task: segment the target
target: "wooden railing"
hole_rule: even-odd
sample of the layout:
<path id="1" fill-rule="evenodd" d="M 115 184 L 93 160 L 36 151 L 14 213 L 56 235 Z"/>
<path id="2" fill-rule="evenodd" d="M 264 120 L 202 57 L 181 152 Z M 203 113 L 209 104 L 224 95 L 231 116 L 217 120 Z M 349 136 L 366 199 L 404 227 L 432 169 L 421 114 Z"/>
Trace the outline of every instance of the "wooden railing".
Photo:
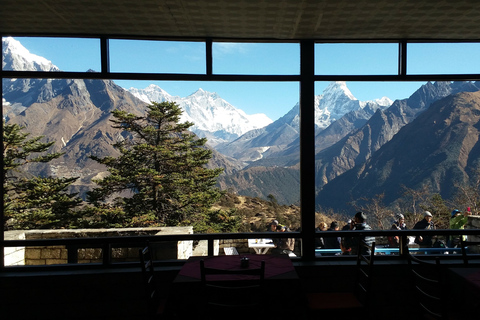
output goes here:
<path id="1" fill-rule="evenodd" d="M 208 255 L 213 255 L 214 249 L 214 240 L 223 239 L 244 239 L 267 238 L 272 239 L 289 237 L 294 238 L 302 242 L 310 241 L 314 242 L 314 237 L 350 237 L 371 236 L 378 237 L 399 236 L 400 242 L 399 248 L 394 249 L 402 256 L 406 254 L 403 249 L 408 236 L 427 235 L 441 237 L 445 237 L 462 234 L 472 237 L 480 238 L 480 229 L 468 229 L 464 230 L 405 230 L 401 231 L 395 230 L 348 231 L 328 231 L 316 233 L 313 238 L 306 238 L 302 232 L 278 233 L 273 232 L 251 233 L 226 233 L 204 234 L 164 235 L 88 238 L 43 239 L 39 240 L 3 240 L 1 244 L 5 247 L 53 246 L 65 246 L 68 251 L 68 265 L 43 266 L 46 268 L 67 268 L 75 265 L 82 268 L 95 267 L 111 267 L 119 263 L 112 263 L 111 249 L 116 248 L 139 247 L 143 246 L 146 242 L 155 243 L 169 241 L 205 240 L 208 241 Z M 82 264 L 78 264 L 76 253 L 79 248 L 101 248 L 103 251 L 103 259 L 101 264 Z M 184 263 L 180 260 L 161 261 L 166 264 Z M 28 268 L 28 266 L 14 267 L 7 267 L 1 266 L 2 270 L 14 268 Z M 298 260 L 306 260 L 301 255 Z M 322 257 L 316 257 L 313 259 L 322 259 Z M 439 248 L 435 248 L 437 252 Z M 331 259 L 336 257 L 328 257 Z"/>

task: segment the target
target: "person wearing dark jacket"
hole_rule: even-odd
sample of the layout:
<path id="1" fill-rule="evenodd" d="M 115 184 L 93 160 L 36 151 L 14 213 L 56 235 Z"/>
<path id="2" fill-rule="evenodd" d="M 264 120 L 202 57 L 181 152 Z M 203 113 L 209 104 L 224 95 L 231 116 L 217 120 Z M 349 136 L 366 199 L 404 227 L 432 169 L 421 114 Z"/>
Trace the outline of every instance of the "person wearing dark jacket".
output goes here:
<path id="1" fill-rule="evenodd" d="M 354 219 L 355 223 L 352 230 L 372 230 L 372 228 L 366 222 L 367 218 L 366 214 L 362 212 L 357 212 L 355 215 Z M 375 241 L 375 237 L 369 236 L 362 236 L 360 237 L 352 237 L 352 247 L 351 245 L 352 250 L 351 254 L 357 254 L 358 246 L 358 242 L 359 240 L 363 240 L 367 245 L 371 246 L 374 241 Z M 370 254 L 370 250 L 366 249 L 368 248 L 363 248 L 362 250 L 362 254 Z"/>
<path id="2" fill-rule="evenodd" d="M 341 239 L 341 246 L 342 254 L 345 255 L 351 255 L 352 237 L 344 237 L 342 238 Z M 350 219 L 346 222 L 348 223 L 342 228 L 342 231 L 353 230 L 355 223 L 354 219 Z"/>
<path id="3" fill-rule="evenodd" d="M 327 249 L 340 249 L 341 239 L 341 237 L 336 237 L 326 236 L 328 237 L 324 237 L 324 247 Z M 334 221 L 330 224 L 330 228 L 326 231 L 338 231 L 339 229 L 339 227 L 338 222 Z"/>
<path id="4" fill-rule="evenodd" d="M 431 230 L 435 229 L 434 225 L 432 221 L 432 215 L 429 211 L 425 211 L 424 215 L 424 219 L 421 220 L 417 222 L 413 228 L 414 229 L 418 229 Z M 415 239 L 415 243 L 419 244 L 420 247 L 432 247 L 432 236 L 428 235 L 423 235 L 425 236 L 417 236 Z"/>

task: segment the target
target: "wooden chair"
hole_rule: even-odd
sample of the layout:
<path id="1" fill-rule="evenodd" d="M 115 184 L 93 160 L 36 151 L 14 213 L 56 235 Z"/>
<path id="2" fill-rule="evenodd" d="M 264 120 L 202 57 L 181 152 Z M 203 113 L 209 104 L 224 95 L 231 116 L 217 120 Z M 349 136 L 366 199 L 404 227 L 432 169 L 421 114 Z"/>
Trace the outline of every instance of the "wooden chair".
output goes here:
<path id="1" fill-rule="evenodd" d="M 441 276 L 440 261 L 439 257 L 435 257 L 435 262 L 422 260 L 409 253 L 408 254 L 408 263 L 412 279 L 412 283 L 415 294 L 414 298 L 417 303 L 418 311 L 413 314 L 421 315 L 420 319 L 446 319 L 448 310 L 446 302 L 444 298 L 444 286 L 442 286 Z"/>
<path id="2" fill-rule="evenodd" d="M 241 268 L 239 258 L 239 268 L 235 269 L 219 269 L 206 267 L 204 260 L 200 260 L 201 283 L 202 283 L 204 303 L 205 307 L 202 311 L 202 318 L 211 319 L 225 319 L 230 317 L 241 318 L 241 313 L 246 313 L 245 317 L 250 318 L 254 315 L 256 317 L 262 315 L 264 311 L 268 311 L 268 307 L 263 304 L 265 300 L 264 291 L 265 261 L 262 261 L 259 268 Z M 228 279 L 230 275 L 238 279 L 234 280 Z"/>
<path id="3" fill-rule="evenodd" d="M 473 246 L 480 245 L 480 241 L 467 241 L 462 238 L 461 241 L 460 245 L 461 245 L 462 258 L 465 265 L 468 265 L 469 263 L 469 257 L 467 252 L 467 248 L 470 246 Z"/>
<path id="4" fill-rule="evenodd" d="M 165 297 L 161 297 L 159 290 L 157 286 L 153 263 L 151 251 L 150 247 L 147 243 L 147 246 L 142 249 L 139 249 L 139 257 L 141 262 L 141 266 L 144 288 L 145 286 L 145 294 L 147 302 L 147 309 L 148 315 L 150 319 L 163 319 L 166 313 L 165 311 L 167 300 Z"/>
<path id="5" fill-rule="evenodd" d="M 373 268 L 375 252 L 375 241 L 370 246 L 364 241 L 360 239 L 357 250 L 356 271 L 355 284 L 351 291 L 343 292 L 310 292 L 306 293 L 307 307 L 308 316 L 317 318 L 317 315 L 327 318 L 330 317 L 339 318 L 352 317 L 356 319 L 367 319 L 369 315 L 369 308 L 371 297 L 371 289 L 373 272 Z"/>

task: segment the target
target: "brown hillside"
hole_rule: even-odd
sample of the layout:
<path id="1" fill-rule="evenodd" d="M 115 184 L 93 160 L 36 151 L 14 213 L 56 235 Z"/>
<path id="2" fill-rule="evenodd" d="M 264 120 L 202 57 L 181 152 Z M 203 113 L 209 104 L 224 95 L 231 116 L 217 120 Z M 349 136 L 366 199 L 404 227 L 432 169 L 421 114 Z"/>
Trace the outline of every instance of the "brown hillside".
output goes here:
<path id="1" fill-rule="evenodd" d="M 212 209 L 217 209 L 228 210 L 235 207 L 237 213 L 242 217 L 243 223 L 249 226 L 249 230 L 255 232 L 261 232 L 266 231 L 267 226 L 273 219 L 277 219 L 279 223 L 287 226 L 294 231 L 299 230 L 301 226 L 300 213 L 300 207 L 293 205 L 279 205 L 275 200 L 271 201 L 244 196 L 240 196 L 230 193 L 226 193 L 218 203 Z M 334 220 L 339 217 L 328 216 L 321 213 L 315 213 L 317 226 L 321 222 L 325 222 L 329 225 Z"/>

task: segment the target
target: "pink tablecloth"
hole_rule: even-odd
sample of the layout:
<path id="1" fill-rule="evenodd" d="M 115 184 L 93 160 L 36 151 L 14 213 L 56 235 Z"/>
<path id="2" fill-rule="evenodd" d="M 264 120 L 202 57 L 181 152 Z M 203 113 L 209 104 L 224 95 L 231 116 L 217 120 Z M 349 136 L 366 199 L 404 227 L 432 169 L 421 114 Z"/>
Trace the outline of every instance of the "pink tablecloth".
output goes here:
<path id="1" fill-rule="evenodd" d="M 464 286 L 464 290 L 469 290 L 472 294 L 476 294 L 480 298 L 480 267 L 464 267 L 462 268 L 450 268 L 450 271 L 453 275 L 452 280 L 458 284 Z"/>
<path id="2" fill-rule="evenodd" d="M 247 255 L 218 256 L 210 257 L 191 257 L 184 265 L 173 281 L 172 292 L 172 301 L 173 309 L 179 313 L 179 318 L 184 319 L 192 319 L 198 316 L 198 310 L 205 307 L 199 298 L 204 294 L 204 290 L 201 285 L 200 276 L 200 260 L 204 259 L 206 267 L 212 267 L 230 269 L 241 269 L 241 257 L 249 257 L 249 267 L 254 268 L 259 267 L 262 260 L 265 260 L 265 292 L 268 292 L 265 297 L 265 306 L 277 305 L 279 301 L 286 301 L 286 304 L 281 306 L 281 314 L 286 319 L 295 319 L 299 312 L 298 307 L 301 303 L 301 288 L 299 279 L 291 260 L 287 255 L 253 255 Z M 250 280 L 242 277 L 227 275 L 222 275 L 214 280 L 227 281 Z M 187 300 L 189 304 L 189 308 L 184 307 Z M 274 316 L 278 319 L 278 314 Z M 246 316 L 251 318 L 251 315 Z"/>
<path id="3" fill-rule="evenodd" d="M 290 258 L 286 255 L 223 255 L 225 256 L 202 257 L 191 257 L 185 264 L 179 272 L 179 276 L 200 279 L 200 265 L 199 261 L 203 258 L 206 267 L 225 269 L 241 269 L 241 258 L 245 257 L 249 257 L 249 268 L 256 268 L 260 267 L 261 261 L 265 260 L 265 278 L 280 278 L 284 275 L 292 276 L 292 272 L 296 276 L 295 270 Z M 234 276 L 228 276 L 230 280 L 234 280 Z M 224 275 L 220 280 L 226 280 Z"/>

